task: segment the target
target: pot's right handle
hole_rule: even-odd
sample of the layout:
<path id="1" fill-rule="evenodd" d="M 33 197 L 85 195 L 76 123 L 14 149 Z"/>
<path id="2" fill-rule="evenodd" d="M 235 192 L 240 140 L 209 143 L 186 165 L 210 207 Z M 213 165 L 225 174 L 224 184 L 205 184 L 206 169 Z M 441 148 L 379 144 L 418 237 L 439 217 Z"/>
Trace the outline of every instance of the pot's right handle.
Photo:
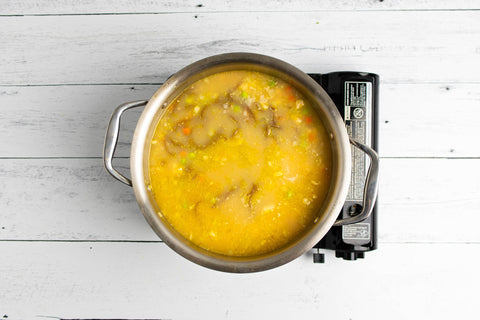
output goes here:
<path id="1" fill-rule="evenodd" d="M 350 137 L 350 143 L 356 147 L 360 149 L 368 155 L 370 159 L 370 164 L 365 183 L 363 199 L 363 208 L 361 212 L 357 215 L 343 219 L 337 219 L 333 226 L 338 226 L 351 224 L 359 222 L 369 217 L 372 211 L 377 197 L 378 189 L 379 161 L 377 153 L 371 148 L 366 145 L 354 140 Z"/>
<path id="2" fill-rule="evenodd" d="M 141 100 L 142 101 L 135 101 L 123 104 L 117 107 L 113 113 L 109 122 L 105 138 L 103 156 L 104 161 L 104 165 L 108 173 L 110 173 L 113 177 L 127 185 L 132 187 L 132 181 L 124 176 L 115 169 L 113 167 L 112 162 L 118 139 L 120 127 L 120 119 L 123 112 L 129 109 L 137 107 L 141 107 L 145 106 L 149 102 Z"/>

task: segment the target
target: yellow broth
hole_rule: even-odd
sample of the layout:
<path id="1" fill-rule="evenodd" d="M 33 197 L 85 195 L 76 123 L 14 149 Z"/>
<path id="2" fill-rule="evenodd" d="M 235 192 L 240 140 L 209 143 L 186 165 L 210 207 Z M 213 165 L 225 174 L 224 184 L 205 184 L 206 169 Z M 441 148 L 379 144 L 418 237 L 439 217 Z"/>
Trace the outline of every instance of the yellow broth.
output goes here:
<path id="1" fill-rule="evenodd" d="M 331 171 L 331 151 L 328 135 L 318 115 L 300 93 L 284 81 L 263 73 L 248 71 L 231 71 L 214 74 L 197 81 L 183 92 L 169 105 L 165 114 L 159 121 L 150 145 L 149 162 L 149 187 L 163 215 L 175 230 L 196 245 L 212 252 L 233 256 L 251 256 L 270 252 L 290 243 L 313 224 L 329 188 Z"/>

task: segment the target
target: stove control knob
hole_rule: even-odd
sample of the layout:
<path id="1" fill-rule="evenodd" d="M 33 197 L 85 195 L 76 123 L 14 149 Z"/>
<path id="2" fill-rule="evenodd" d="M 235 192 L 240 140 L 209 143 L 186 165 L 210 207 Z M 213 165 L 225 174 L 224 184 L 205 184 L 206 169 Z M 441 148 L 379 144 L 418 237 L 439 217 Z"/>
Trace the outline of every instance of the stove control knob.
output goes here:
<path id="1" fill-rule="evenodd" d="M 363 259 L 365 255 L 364 256 L 364 252 L 343 251 L 336 251 L 336 254 L 335 254 L 337 258 L 343 258 L 344 260 L 348 260 L 353 261 L 359 259 Z"/>
<path id="2" fill-rule="evenodd" d="M 324 255 L 323 253 L 322 253 L 317 252 L 313 253 L 313 262 L 316 263 L 323 263 L 325 262 Z"/>

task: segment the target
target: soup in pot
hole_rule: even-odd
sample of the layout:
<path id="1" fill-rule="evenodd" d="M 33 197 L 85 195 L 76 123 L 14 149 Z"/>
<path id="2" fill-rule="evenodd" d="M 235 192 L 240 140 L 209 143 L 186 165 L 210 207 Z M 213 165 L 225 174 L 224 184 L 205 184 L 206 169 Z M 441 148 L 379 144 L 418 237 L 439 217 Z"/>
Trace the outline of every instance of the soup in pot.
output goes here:
<path id="1" fill-rule="evenodd" d="M 293 87 L 280 79 L 267 74 L 250 71 L 229 71 L 210 75 L 194 83 L 180 94 L 167 108 L 165 113 L 158 123 L 151 141 L 149 156 L 149 189 L 152 193 L 163 217 L 184 237 L 196 245 L 209 251 L 230 256 L 252 256 L 271 252 L 292 242 L 313 225 L 329 189 L 332 167 L 330 140 L 321 120 L 309 102 Z"/>

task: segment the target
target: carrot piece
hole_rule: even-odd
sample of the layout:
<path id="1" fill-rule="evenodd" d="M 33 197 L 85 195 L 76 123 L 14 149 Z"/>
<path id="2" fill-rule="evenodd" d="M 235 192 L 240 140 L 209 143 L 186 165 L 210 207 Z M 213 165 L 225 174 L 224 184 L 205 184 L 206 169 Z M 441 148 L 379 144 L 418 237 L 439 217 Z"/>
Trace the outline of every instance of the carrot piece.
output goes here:
<path id="1" fill-rule="evenodd" d="M 306 117 L 305 118 L 305 122 L 308 123 L 312 123 L 312 117 L 308 116 Z"/>
<path id="2" fill-rule="evenodd" d="M 287 94 L 287 99 L 290 101 L 295 101 L 296 99 L 296 98 L 293 91 L 291 86 L 287 86 L 286 88 Z"/>
<path id="3" fill-rule="evenodd" d="M 183 128 L 183 132 L 185 135 L 189 135 L 191 133 L 191 129 L 189 127 L 185 127 Z"/>
<path id="4" fill-rule="evenodd" d="M 182 157 L 186 157 L 187 153 L 185 150 L 181 150 L 183 151 L 180 151 L 179 155 Z"/>
<path id="5" fill-rule="evenodd" d="M 315 140 L 315 134 L 312 132 L 311 131 L 308 135 L 308 139 L 311 143 L 312 142 Z"/>

